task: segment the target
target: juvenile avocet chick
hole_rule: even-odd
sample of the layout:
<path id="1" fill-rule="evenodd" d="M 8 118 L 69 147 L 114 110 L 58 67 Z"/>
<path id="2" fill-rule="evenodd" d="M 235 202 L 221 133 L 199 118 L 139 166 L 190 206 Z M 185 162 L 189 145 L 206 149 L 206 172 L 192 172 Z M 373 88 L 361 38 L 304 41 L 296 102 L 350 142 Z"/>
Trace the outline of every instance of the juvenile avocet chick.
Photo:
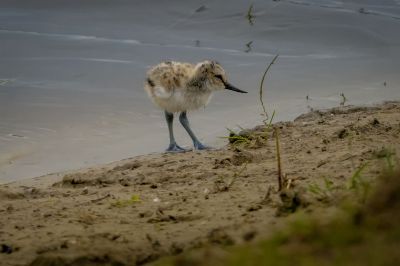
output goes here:
<path id="1" fill-rule="evenodd" d="M 174 113 L 180 112 L 179 119 L 182 125 L 192 139 L 195 149 L 202 150 L 209 148 L 199 141 L 191 129 L 188 121 L 186 112 L 189 110 L 194 110 L 207 105 L 211 97 L 213 91 L 222 90 L 226 89 L 242 93 L 248 93 L 233 86 L 227 82 L 226 73 L 219 63 L 212 61 L 206 61 L 195 64 L 176 62 L 163 62 L 151 68 L 147 73 L 147 78 L 145 88 L 150 98 L 154 103 L 165 111 L 165 115 L 169 131 L 170 143 L 166 151 L 169 152 L 180 152 L 187 151 L 176 143 L 173 132 L 173 125 Z"/>

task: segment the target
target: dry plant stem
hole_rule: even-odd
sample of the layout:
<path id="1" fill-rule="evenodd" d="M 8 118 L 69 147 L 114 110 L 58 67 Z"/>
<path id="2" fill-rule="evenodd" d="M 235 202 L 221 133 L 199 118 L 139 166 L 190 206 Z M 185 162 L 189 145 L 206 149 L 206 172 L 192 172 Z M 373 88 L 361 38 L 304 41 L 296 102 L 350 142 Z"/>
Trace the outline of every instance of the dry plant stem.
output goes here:
<path id="1" fill-rule="evenodd" d="M 282 179 L 282 172 L 281 159 L 280 154 L 279 137 L 279 132 L 277 128 L 273 129 L 275 130 L 276 150 L 277 161 L 278 173 L 278 191 L 281 191 L 282 189 L 283 184 Z"/>
<path id="2" fill-rule="evenodd" d="M 262 202 L 263 203 L 267 203 L 271 202 L 271 195 L 272 187 L 271 185 L 269 186 L 268 187 L 266 194 L 263 199 Z"/>
<path id="3" fill-rule="evenodd" d="M 275 109 L 272 114 L 269 122 L 268 124 L 269 128 L 272 124 L 273 119 L 275 115 Z"/>
<path id="4" fill-rule="evenodd" d="M 263 121 L 265 125 L 269 117 L 264 104 L 263 99 L 263 85 L 266 75 L 271 67 L 275 62 L 276 60 L 279 56 L 279 54 L 277 54 L 270 63 L 266 69 L 263 75 L 261 80 L 259 93 L 259 97 L 263 111 L 263 115 L 265 116 L 265 118 Z"/>
<path id="5" fill-rule="evenodd" d="M 290 189 L 292 183 L 292 179 L 288 179 L 287 182 L 286 188 L 289 189 Z"/>

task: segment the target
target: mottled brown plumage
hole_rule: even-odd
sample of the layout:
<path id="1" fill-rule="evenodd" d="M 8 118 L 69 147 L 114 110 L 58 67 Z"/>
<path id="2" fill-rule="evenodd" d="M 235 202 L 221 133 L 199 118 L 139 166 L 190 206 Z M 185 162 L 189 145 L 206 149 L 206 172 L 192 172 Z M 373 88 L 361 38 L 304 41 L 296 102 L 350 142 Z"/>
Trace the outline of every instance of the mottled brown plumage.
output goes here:
<path id="1" fill-rule="evenodd" d="M 194 110 L 207 105 L 214 91 L 226 89 L 244 93 L 244 92 L 234 87 L 228 83 L 225 71 L 219 63 L 207 60 L 196 64 L 177 62 L 171 61 L 163 62 L 151 68 L 147 73 L 145 88 L 151 100 L 159 107 L 165 111 L 170 133 L 170 146 L 166 151 L 184 151 L 175 142 L 172 127 L 173 113 L 181 112 L 180 120 L 182 124 L 188 132 L 194 142 L 195 148 L 200 149 L 206 148 L 196 138 L 190 128 L 186 116 L 186 111 L 190 110 Z"/>

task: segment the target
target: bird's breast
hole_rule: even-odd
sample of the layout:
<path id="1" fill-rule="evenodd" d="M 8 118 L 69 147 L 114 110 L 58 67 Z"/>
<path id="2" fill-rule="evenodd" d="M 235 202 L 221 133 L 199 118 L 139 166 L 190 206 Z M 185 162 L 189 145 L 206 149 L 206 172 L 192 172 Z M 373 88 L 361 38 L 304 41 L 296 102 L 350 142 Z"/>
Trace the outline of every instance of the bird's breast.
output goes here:
<path id="1" fill-rule="evenodd" d="M 173 97 L 175 102 L 182 108 L 182 111 L 187 110 L 193 110 L 198 109 L 207 105 L 211 97 L 211 91 L 193 92 L 185 90 L 175 90 L 175 91 L 172 97 Z"/>
<path id="2" fill-rule="evenodd" d="M 161 86 L 156 86 L 151 88 L 147 88 L 150 97 L 156 105 L 165 110 L 171 112 L 179 112 L 198 109 L 206 106 L 211 98 L 212 94 L 211 90 L 192 90 L 185 88 L 176 88 L 168 90 Z"/>
<path id="3" fill-rule="evenodd" d="M 187 90 L 180 89 L 176 88 L 169 98 L 153 97 L 153 101 L 160 107 L 165 110 L 171 112 L 179 112 L 198 109 L 207 105 L 211 97 L 211 92 L 193 93 L 187 91 Z"/>

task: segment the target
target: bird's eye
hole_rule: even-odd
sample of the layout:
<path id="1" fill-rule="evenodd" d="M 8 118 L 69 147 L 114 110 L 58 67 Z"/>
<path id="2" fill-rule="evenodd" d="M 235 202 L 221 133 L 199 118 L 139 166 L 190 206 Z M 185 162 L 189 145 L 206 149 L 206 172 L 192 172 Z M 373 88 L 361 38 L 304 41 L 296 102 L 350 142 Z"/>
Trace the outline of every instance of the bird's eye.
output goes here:
<path id="1" fill-rule="evenodd" d="M 222 75 L 215 75 L 216 78 L 219 79 L 223 82 L 223 80 Z"/>

